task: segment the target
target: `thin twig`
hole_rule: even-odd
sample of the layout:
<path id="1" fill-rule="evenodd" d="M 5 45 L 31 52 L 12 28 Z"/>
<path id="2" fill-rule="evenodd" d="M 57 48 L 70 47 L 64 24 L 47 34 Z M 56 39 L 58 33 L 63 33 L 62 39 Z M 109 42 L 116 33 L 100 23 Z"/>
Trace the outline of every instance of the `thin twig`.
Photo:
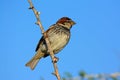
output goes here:
<path id="1" fill-rule="evenodd" d="M 47 33 L 45 32 L 43 27 L 40 21 L 39 15 L 41 14 L 35 9 L 35 7 L 33 5 L 31 0 L 28 0 L 29 4 L 30 4 L 30 8 L 28 9 L 32 9 L 35 15 L 37 20 L 36 24 L 40 27 L 41 30 L 47 45 L 49 53 L 50 53 L 50 56 L 52 60 L 55 72 L 53 74 L 58 78 L 56 79 L 60 80 L 60 77 L 57 66 L 54 54 L 49 42 L 49 40 L 47 36 Z"/>

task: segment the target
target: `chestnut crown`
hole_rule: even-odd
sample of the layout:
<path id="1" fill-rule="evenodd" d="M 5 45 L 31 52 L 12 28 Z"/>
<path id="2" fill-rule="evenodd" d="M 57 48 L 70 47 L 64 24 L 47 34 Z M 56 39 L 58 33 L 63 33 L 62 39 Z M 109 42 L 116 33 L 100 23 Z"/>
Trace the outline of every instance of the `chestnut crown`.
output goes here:
<path id="1" fill-rule="evenodd" d="M 59 19 L 56 23 L 57 24 L 63 25 L 65 27 L 69 29 L 75 24 L 76 24 L 73 20 L 67 17 L 63 17 Z"/>

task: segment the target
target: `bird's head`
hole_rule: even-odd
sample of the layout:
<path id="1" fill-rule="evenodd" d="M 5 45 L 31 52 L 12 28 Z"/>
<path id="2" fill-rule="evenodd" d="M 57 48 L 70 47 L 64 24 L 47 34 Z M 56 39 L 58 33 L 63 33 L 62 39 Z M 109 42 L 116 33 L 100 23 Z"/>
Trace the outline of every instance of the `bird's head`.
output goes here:
<path id="1" fill-rule="evenodd" d="M 71 27 L 75 24 L 76 24 L 73 20 L 67 17 L 63 17 L 59 19 L 56 23 L 56 24 L 63 25 L 61 26 L 68 28 L 66 29 L 71 29 Z"/>

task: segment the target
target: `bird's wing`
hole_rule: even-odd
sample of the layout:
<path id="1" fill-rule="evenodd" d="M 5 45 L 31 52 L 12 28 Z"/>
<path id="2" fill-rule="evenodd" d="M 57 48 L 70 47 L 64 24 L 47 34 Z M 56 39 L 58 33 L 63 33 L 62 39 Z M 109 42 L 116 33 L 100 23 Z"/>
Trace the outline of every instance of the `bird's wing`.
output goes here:
<path id="1" fill-rule="evenodd" d="M 43 36 L 42 36 L 38 43 L 35 51 L 37 51 L 39 49 L 41 42 L 45 41 L 44 40 Z"/>
<path id="2" fill-rule="evenodd" d="M 35 51 L 37 51 L 39 48 L 41 43 L 44 44 L 46 44 L 43 36 L 42 36 L 38 43 Z M 51 25 L 50 28 L 45 32 L 49 32 L 49 30 L 53 28 L 55 25 L 55 24 Z"/>

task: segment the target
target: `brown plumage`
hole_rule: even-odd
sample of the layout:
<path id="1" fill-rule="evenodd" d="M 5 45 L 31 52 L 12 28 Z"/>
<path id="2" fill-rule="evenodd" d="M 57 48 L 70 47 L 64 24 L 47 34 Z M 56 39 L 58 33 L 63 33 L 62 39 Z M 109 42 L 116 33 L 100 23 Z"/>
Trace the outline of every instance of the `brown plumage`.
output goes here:
<path id="1" fill-rule="evenodd" d="M 75 22 L 71 20 L 71 19 L 67 17 L 64 17 L 60 19 L 55 23 L 57 24 L 53 24 L 46 32 L 48 36 L 52 50 L 53 50 L 54 54 L 58 53 L 58 52 L 64 48 L 69 41 L 70 37 L 70 31 L 71 27 L 75 24 Z M 33 70 L 39 61 L 42 57 L 46 57 L 50 55 L 49 54 L 46 44 L 46 43 L 43 36 L 42 37 L 39 42 L 36 48 L 36 53 L 34 57 L 25 65 L 28 66 Z"/>

